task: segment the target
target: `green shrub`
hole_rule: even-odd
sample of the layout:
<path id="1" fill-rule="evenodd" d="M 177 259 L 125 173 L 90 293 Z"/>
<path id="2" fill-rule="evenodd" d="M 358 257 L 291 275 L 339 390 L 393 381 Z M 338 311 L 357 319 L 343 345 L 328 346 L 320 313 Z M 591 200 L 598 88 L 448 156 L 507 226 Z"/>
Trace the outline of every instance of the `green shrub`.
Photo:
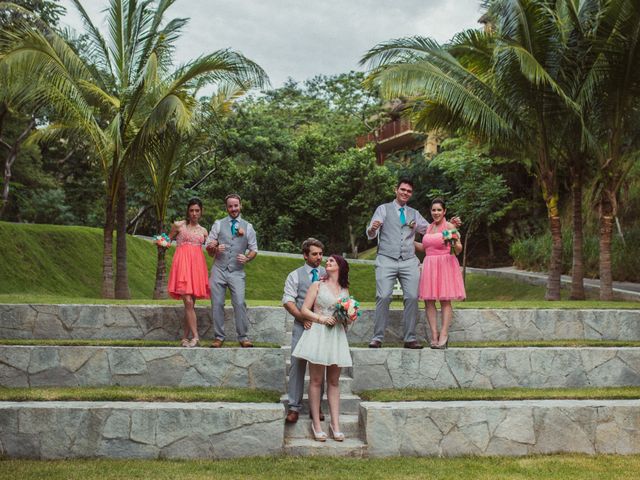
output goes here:
<path id="1" fill-rule="evenodd" d="M 625 281 L 640 282 L 640 258 L 637 254 L 640 243 L 640 228 L 634 228 L 625 232 L 625 242 L 616 234 L 614 234 L 612 249 L 612 257 L 613 279 L 619 281 Z M 546 271 L 548 265 L 551 249 L 551 237 L 549 232 L 538 236 L 523 238 L 515 241 L 510 247 L 509 252 L 517 268 L 533 271 Z M 586 234 L 583 247 L 584 255 L 583 259 L 586 278 L 598 278 L 599 272 L 599 237 L 594 234 Z M 572 234 L 570 230 L 563 230 L 563 253 L 562 274 L 570 274 L 572 266 Z"/>

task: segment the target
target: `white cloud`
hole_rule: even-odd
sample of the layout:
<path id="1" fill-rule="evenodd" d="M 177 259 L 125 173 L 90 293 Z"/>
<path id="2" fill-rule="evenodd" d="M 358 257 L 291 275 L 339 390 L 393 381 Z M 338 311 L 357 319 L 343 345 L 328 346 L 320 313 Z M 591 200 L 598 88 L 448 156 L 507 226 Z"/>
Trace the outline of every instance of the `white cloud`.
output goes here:
<path id="1" fill-rule="evenodd" d="M 169 12 L 169 17 L 190 17 L 190 21 L 177 45 L 176 57 L 179 62 L 222 48 L 230 48 L 239 51 L 259 64 L 266 70 L 274 87 L 279 87 L 289 76 L 300 81 L 318 74 L 335 74 L 359 68 L 358 61 L 367 50 L 380 42 L 393 38 L 417 35 L 429 36 L 443 42 L 462 29 L 478 27 L 479 0 L 280 0 L 178 0 Z M 96 24 L 104 28 L 101 12 L 107 4 L 106 0 L 83 1 L 85 8 Z M 69 12 L 63 21 L 80 31 L 80 20 L 69 0 L 61 0 Z"/>

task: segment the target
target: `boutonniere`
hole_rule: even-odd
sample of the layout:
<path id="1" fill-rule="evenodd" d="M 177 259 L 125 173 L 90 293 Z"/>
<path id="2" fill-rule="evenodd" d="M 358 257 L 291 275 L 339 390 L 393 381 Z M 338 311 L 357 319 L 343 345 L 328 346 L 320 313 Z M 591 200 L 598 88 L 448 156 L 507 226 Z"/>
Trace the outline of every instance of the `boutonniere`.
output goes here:
<path id="1" fill-rule="evenodd" d="M 240 228 L 237 228 L 236 232 L 237 236 L 244 236 L 245 232 L 243 228 L 239 227 Z"/>
<path id="2" fill-rule="evenodd" d="M 409 227 L 407 228 L 414 229 L 416 225 L 416 224 L 415 220 L 411 220 L 410 222 L 405 224 L 404 227 Z"/>

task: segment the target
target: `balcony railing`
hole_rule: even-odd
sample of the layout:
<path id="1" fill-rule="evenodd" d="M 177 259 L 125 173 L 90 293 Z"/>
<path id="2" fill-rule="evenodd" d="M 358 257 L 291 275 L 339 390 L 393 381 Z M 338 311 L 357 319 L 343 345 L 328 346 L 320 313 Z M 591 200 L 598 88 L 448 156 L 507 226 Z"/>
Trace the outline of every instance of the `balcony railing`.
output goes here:
<path id="1" fill-rule="evenodd" d="M 413 133 L 413 128 L 410 120 L 402 118 L 388 123 L 365 135 L 358 136 L 356 139 L 356 145 L 360 148 L 364 147 L 366 144 L 374 142 L 378 143 L 382 143 L 403 134 Z"/>

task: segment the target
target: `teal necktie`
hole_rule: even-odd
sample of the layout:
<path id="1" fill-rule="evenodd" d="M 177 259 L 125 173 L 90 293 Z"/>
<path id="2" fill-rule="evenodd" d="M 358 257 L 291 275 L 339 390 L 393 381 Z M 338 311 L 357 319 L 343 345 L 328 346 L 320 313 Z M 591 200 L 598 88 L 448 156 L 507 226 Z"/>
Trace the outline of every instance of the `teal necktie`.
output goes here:
<path id="1" fill-rule="evenodd" d="M 402 206 L 399 210 L 400 212 L 400 216 L 399 216 L 401 224 L 404 225 L 406 225 L 406 221 L 405 212 L 404 213 L 405 208 L 403 207 Z"/>
<path id="2" fill-rule="evenodd" d="M 237 225 L 238 221 L 237 219 L 233 219 L 231 223 L 231 232 L 234 237 L 237 233 Z"/>
<path id="3" fill-rule="evenodd" d="M 317 268 L 313 268 L 311 271 L 312 275 L 312 282 L 318 281 L 319 279 L 318 270 Z"/>

